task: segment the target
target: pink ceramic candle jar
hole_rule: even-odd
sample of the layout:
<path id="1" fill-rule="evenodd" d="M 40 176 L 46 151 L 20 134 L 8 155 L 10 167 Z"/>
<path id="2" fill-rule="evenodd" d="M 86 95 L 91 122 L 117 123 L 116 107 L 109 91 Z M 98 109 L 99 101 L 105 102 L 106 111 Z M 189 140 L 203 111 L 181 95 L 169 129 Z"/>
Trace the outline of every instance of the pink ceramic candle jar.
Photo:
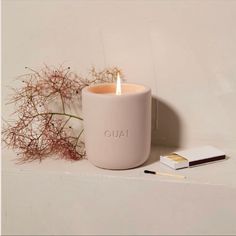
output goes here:
<path id="1" fill-rule="evenodd" d="M 124 83 L 121 87 L 121 91 L 117 93 L 116 84 L 111 84 L 100 84 L 84 88 L 82 92 L 82 98 L 85 138 L 85 146 L 88 160 L 95 165 L 102 168 L 111 169 L 127 169 L 139 166 L 145 162 L 149 157 L 151 140 L 151 90 L 145 86 L 141 85 Z"/>

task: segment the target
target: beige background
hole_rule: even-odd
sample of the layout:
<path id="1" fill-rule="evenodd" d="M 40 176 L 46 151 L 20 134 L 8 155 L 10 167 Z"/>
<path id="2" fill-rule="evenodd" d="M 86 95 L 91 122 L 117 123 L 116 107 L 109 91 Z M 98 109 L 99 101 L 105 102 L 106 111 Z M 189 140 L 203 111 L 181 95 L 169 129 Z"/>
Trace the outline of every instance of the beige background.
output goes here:
<path id="1" fill-rule="evenodd" d="M 153 138 L 154 143 L 158 143 L 170 145 L 191 146 L 201 144 L 213 144 L 225 149 L 231 149 L 235 147 L 236 141 L 236 127 L 235 123 L 236 115 L 236 68 L 236 30 L 235 26 L 236 18 L 236 1 L 230 1 L 34 1 L 3 1 L 3 86 L 9 85 L 13 86 L 15 77 L 25 72 L 23 67 L 28 66 L 38 69 L 45 63 L 49 65 L 58 65 L 62 63 L 69 65 L 76 71 L 86 74 L 91 64 L 99 68 L 114 65 L 120 66 L 124 71 L 128 81 L 144 83 L 151 86 L 154 97 L 159 98 L 158 117 L 158 126 Z"/>
<path id="2" fill-rule="evenodd" d="M 76 162 L 48 159 L 41 163 L 35 162 L 17 166 L 14 161 L 15 153 L 10 150 L 3 149 L 3 194 L 2 225 L 4 234 L 9 235 L 77 235 L 81 234 L 122 235 L 162 235 L 166 234 L 193 235 L 199 234 L 212 235 L 236 234 L 236 207 L 235 203 L 236 189 L 236 49 L 236 1 L 157 1 L 88 1 L 4 0 L 3 5 L 3 32 L 2 63 L 3 118 L 9 119 L 14 107 L 4 105 L 10 92 L 8 86 L 15 87 L 22 85 L 15 77 L 25 73 L 25 65 L 39 70 L 44 64 L 57 65 L 64 63 L 79 73 L 86 75 L 91 65 L 101 69 L 107 66 L 117 65 L 123 69 L 128 81 L 141 83 L 151 86 L 153 94 L 153 143 L 169 146 L 183 146 L 190 147 L 202 144 L 212 144 L 224 150 L 230 158 L 225 161 L 199 167 L 174 171 L 158 162 L 159 156 L 177 149 L 173 148 L 153 146 L 150 158 L 142 167 L 125 171 L 111 171 L 96 168 L 86 160 Z M 175 174 L 182 174 L 188 178 L 180 180 L 166 177 L 143 174 L 144 169 L 155 170 Z"/>
<path id="3" fill-rule="evenodd" d="M 158 125 L 153 136 L 153 142 L 169 145 L 186 146 L 195 146 L 201 144 L 212 144 L 226 150 L 235 148 L 236 144 L 236 29 L 236 1 L 62 1 L 58 0 L 44 1 L 7 0 L 3 2 L 3 99 L 7 94 L 6 86 L 17 86 L 15 80 L 16 76 L 26 73 L 24 67 L 28 66 L 38 69 L 45 63 L 49 65 L 57 65 L 61 64 L 70 65 L 72 69 L 82 74 L 86 74 L 91 65 L 101 68 L 108 66 L 117 65 L 123 69 L 128 81 L 141 83 L 151 86 L 154 98 L 159 99 L 158 114 Z M 9 108 L 3 107 L 3 113 L 7 114 Z"/>

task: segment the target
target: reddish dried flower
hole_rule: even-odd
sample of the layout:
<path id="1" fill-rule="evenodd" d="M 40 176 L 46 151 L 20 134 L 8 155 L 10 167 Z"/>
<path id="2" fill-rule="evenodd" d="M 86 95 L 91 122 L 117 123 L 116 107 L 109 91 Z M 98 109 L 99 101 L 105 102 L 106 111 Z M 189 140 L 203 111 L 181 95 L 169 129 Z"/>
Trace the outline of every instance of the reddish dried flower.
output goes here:
<path id="1" fill-rule="evenodd" d="M 15 90 L 15 94 L 9 102 L 15 104 L 16 108 L 15 114 L 19 118 L 12 123 L 7 123 L 2 133 L 3 140 L 7 146 L 20 151 L 17 155 L 20 155 L 20 162 L 32 161 L 37 160 L 42 160 L 53 154 L 57 154 L 61 158 L 73 160 L 79 160 L 85 156 L 84 144 L 81 138 L 83 130 L 82 128 L 77 132 L 70 123 L 74 120 L 81 122 L 83 119 L 76 114 L 71 114 L 70 105 L 74 102 L 80 103 L 81 99 L 81 92 L 84 87 L 93 84 L 103 82 L 114 82 L 117 72 L 121 71 L 116 68 L 111 68 L 98 72 L 93 67 L 91 70 L 90 79 L 79 76 L 68 68 L 61 67 L 54 69 L 46 66 L 38 72 L 28 68 L 31 72 L 20 77 L 24 85 L 20 90 Z"/>

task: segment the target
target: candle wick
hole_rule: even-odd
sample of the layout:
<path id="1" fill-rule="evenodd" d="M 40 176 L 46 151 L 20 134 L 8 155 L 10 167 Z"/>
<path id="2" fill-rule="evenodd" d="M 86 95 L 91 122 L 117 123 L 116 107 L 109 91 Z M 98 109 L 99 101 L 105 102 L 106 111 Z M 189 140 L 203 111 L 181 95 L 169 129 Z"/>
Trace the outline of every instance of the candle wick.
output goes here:
<path id="1" fill-rule="evenodd" d="M 116 88 L 116 95 L 121 95 L 121 81 L 120 76 L 118 71 L 117 75 Z"/>

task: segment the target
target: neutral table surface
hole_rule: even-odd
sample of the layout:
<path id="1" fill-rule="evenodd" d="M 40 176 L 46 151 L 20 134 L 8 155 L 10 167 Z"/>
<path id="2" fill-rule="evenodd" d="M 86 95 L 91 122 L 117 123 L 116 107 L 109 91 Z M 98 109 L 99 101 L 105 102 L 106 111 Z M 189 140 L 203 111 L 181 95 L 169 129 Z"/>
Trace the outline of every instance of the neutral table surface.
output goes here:
<path id="1" fill-rule="evenodd" d="M 138 168 L 124 171 L 113 171 L 96 168 L 86 160 L 72 162 L 63 160 L 47 159 L 41 163 L 37 162 L 28 163 L 23 165 L 16 165 L 14 159 L 17 154 L 8 150 L 3 150 L 2 155 L 3 170 L 2 207 L 2 215 L 3 221 L 2 226 L 3 234 L 44 235 L 98 234 L 102 235 L 107 234 L 129 235 L 136 234 L 142 235 L 146 234 L 207 234 L 236 234 L 236 152 L 232 151 L 226 152 L 228 159 L 223 161 L 193 168 L 184 169 L 175 171 L 159 163 L 159 156 L 174 150 L 174 148 L 160 147 L 155 146 L 147 163 Z M 187 179 L 181 179 L 143 174 L 145 169 L 185 175 Z"/>

